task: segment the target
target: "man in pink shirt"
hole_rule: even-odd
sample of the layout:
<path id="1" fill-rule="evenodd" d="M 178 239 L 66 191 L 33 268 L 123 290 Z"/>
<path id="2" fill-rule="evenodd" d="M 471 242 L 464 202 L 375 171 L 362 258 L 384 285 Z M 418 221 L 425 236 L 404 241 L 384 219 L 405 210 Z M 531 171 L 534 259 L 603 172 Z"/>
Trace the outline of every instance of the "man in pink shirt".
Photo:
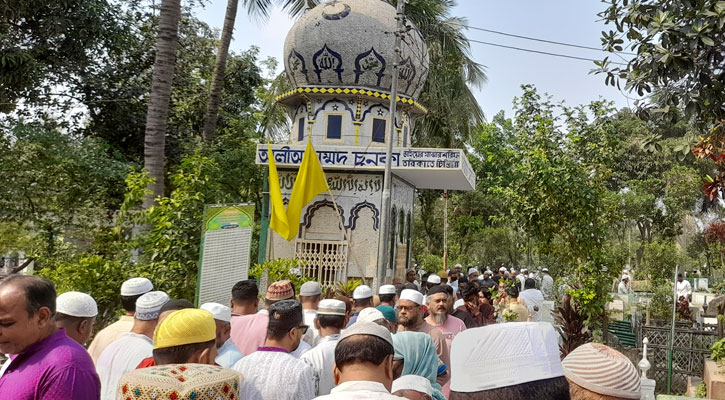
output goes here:
<path id="1" fill-rule="evenodd" d="M 268 310 L 269 306 L 277 301 L 294 298 L 294 289 L 289 281 L 281 281 L 272 283 L 268 288 L 265 298 L 265 309 L 257 311 L 259 301 L 258 297 L 259 291 L 255 280 L 246 280 L 236 283 L 232 290 L 232 298 L 231 302 L 232 316 L 230 323 L 231 329 L 231 340 L 242 354 L 248 355 L 254 352 L 265 343 L 269 318 Z"/>
<path id="2" fill-rule="evenodd" d="M 429 289 L 427 301 L 427 305 L 430 315 L 424 320 L 430 325 L 442 331 L 448 350 L 448 354 L 450 354 L 450 347 L 452 342 L 456 335 L 466 329 L 465 323 L 460 319 L 448 314 L 448 303 L 449 295 L 445 285 L 436 285 Z M 442 388 L 443 393 L 447 398 L 450 393 L 450 382 L 447 382 Z"/>

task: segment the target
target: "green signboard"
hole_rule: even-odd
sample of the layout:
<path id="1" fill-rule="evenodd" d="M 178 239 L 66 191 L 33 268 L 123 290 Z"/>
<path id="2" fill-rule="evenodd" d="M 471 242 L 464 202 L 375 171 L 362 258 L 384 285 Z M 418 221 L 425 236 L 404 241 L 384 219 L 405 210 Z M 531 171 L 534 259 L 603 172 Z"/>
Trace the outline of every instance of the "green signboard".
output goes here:
<path id="1" fill-rule="evenodd" d="M 221 205 L 209 205 L 205 207 L 202 231 L 198 278 L 196 294 L 196 300 L 197 306 L 207 302 L 215 302 L 228 305 L 231 298 L 231 289 L 235 283 L 248 278 L 249 259 L 254 220 L 254 204 L 223 204 Z"/>

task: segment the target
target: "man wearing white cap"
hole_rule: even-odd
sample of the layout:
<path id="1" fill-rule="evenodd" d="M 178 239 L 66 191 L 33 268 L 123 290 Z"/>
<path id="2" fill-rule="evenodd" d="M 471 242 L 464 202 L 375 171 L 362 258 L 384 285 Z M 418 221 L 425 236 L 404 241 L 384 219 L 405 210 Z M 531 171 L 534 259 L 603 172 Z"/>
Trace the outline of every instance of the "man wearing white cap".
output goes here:
<path id="1" fill-rule="evenodd" d="M 528 276 L 528 271 L 526 268 L 522 268 L 516 277 L 518 281 L 517 285 L 519 286 L 519 291 L 521 291 L 525 290 L 525 281 Z"/>
<path id="2" fill-rule="evenodd" d="M 423 318 L 423 311 L 421 307 L 425 298 L 420 292 L 405 288 L 402 292 L 396 308 L 398 324 L 398 332 L 409 331 L 426 333 L 430 335 L 436 348 L 436 352 L 440 360 L 448 366 L 450 365 L 449 347 L 441 330 L 427 323 Z M 451 376 L 438 377 L 438 383 L 444 385 Z"/>
<path id="3" fill-rule="evenodd" d="M 554 281 L 549 272 L 548 268 L 543 268 L 542 270 L 541 287 L 541 291 L 543 296 L 545 300 L 553 300 L 553 289 Z"/>
<path id="4" fill-rule="evenodd" d="M 218 303 L 204 303 L 199 308 L 208 311 L 213 315 L 216 326 L 216 341 L 217 355 L 214 360 L 219 365 L 225 368 L 230 368 L 239 360 L 244 356 L 235 346 L 231 339 L 231 328 L 230 324 L 231 316 L 231 308 Z"/>
<path id="5" fill-rule="evenodd" d="M 99 331 L 95 336 L 88 349 L 88 351 L 95 363 L 105 348 L 121 336 L 131 330 L 133 326 L 136 301 L 140 296 L 153 290 L 153 284 L 148 278 L 136 277 L 127 280 L 122 284 L 120 294 L 121 304 L 125 311 L 125 315 L 121 316 L 119 320 Z"/>
<path id="6" fill-rule="evenodd" d="M 98 312 L 97 305 L 94 299 L 86 293 L 71 291 L 59 295 L 56 300 L 56 312 L 53 319 L 57 328 L 61 328 L 65 329 L 66 335 L 83 346 L 93 332 L 93 328 Z"/>
<path id="7" fill-rule="evenodd" d="M 477 268 L 473 267 L 472 267 L 468 269 L 468 276 L 469 282 L 473 282 L 477 280 L 478 280 L 478 278 L 479 272 Z"/>
<path id="8" fill-rule="evenodd" d="M 397 293 L 396 289 L 394 285 L 381 285 L 379 291 L 380 305 L 386 305 L 394 308 L 397 300 Z"/>
<path id="9" fill-rule="evenodd" d="M 299 300 L 302 305 L 304 321 L 306 325 L 310 327 L 303 337 L 302 340 L 311 346 L 314 347 L 319 339 L 320 335 L 318 330 L 314 327 L 314 323 L 317 313 L 317 309 L 321 299 L 321 285 L 314 281 L 309 281 L 301 284 L 299 295 Z"/>
<path id="10" fill-rule="evenodd" d="M 394 400 L 400 400 L 400 397 L 394 396 L 390 393 L 393 380 L 393 362 L 394 350 L 392 337 L 389 331 L 381 326 L 370 322 L 358 322 L 345 331 L 340 337 L 335 350 L 335 361 L 333 373 L 334 380 L 337 385 L 328 395 L 316 397 L 320 400 L 365 400 L 369 399 Z"/>
<path id="11" fill-rule="evenodd" d="M 333 374 L 333 370 L 335 358 L 335 348 L 340 336 L 340 333 L 346 322 L 346 305 L 342 301 L 333 299 L 325 299 L 320 302 L 317 312 L 317 315 L 313 323 L 320 333 L 320 341 L 315 347 L 301 356 L 300 359 L 308 363 L 312 368 L 317 382 L 316 395 L 318 396 L 330 394 L 331 389 L 335 386 Z"/>
<path id="12" fill-rule="evenodd" d="M 629 280 L 629 276 L 627 275 L 623 275 L 620 282 L 618 286 L 618 294 L 623 295 L 625 295 L 630 294 L 630 290 L 628 286 Z"/>
<path id="13" fill-rule="evenodd" d="M 559 355 L 558 336 L 551 324 L 543 322 L 504 323 L 466 330 L 457 335 L 452 344 L 451 353 L 452 371 L 450 400 L 497 400 L 501 399 L 514 400 L 570 400 L 569 387 Z"/>
<path id="14" fill-rule="evenodd" d="M 374 293 L 370 287 L 366 285 L 359 285 L 354 289 L 353 294 L 353 313 L 346 327 L 347 328 L 356 322 L 358 314 L 364 309 L 374 306 L 373 299 Z"/>
<path id="15" fill-rule="evenodd" d="M 123 374 L 136 368 L 144 359 L 153 355 L 153 336 L 161 309 L 169 300 L 169 296 L 163 291 L 151 291 L 139 297 L 136 303 L 133 327 L 130 332 L 124 334 L 118 339 L 112 343 L 104 350 L 96 363 L 96 368 L 102 385 L 101 400 L 114 400 L 118 383 Z"/>
<path id="16" fill-rule="evenodd" d="M 432 400 L 432 395 L 433 391 L 432 386 L 429 380 L 421 376 L 415 375 L 404 375 L 393 381 L 391 392 L 396 396 L 405 398 L 411 400 Z"/>

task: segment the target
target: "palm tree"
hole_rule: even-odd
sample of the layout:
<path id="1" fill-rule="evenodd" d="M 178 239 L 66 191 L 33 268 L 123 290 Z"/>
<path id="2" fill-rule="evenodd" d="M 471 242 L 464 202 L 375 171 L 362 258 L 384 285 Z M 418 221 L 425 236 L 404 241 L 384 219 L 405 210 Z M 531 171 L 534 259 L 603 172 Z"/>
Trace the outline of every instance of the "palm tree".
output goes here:
<path id="1" fill-rule="evenodd" d="M 228 0 L 223 27 L 221 34 L 221 40 L 217 55 L 211 83 L 210 95 L 207 105 L 207 107 L 202 135 L 204 141 L 211 141 L 214 137 L 217 124 L 218 110 L 221 98 L 228 51 L 232 36 L 237 12 L 238 0 Z"/>
<path id="2" fill-rule="evenodd" d="M 479 87 L 487 80 L 483 66 L 472 59 L 468 40 L 463 33 L 466 22 L 465 18 L 450 17 L 450 11 L 457 3 L 453 0 L 407 0 L 405 14 L 419 29 L 428 46 L 431 68 L 420 101 L 431 111 L 416 124 L 414 135 L 414 144 L 420 146 L 438 146 L 459 147 L 468 142 L 473 128 L 484 121 L 484 115 L 470 88 Z M 320 0 L 245 0 L 245 4 L 250 15 L 256 15 L 263 20 L 268 18 L 272 6 L 281 5 L 291 16 L 298 16 L 306 9 L 318 4 Z M 393 5 L 397 5 L 397 0 L 383 0 Z"/>
<path id="3" fill-rule="evenodd" d="M 165 138 L 170 97 L 176 58 L 176 53 L 178 42 L 178 26 L 181 16 L 181 9 L 180 0 L 162 0 L 159 18 L 159 31 L 156 46 L 155 62 L 153 67 L 152 82 L 146 124 L 144 144 L 144 167 L 154 180 L 148 187 L 151 191 L 151 195 L 144 200 L 144 208 L 151 207 L 156 197 L 164 195 L 165 181 Z"/>

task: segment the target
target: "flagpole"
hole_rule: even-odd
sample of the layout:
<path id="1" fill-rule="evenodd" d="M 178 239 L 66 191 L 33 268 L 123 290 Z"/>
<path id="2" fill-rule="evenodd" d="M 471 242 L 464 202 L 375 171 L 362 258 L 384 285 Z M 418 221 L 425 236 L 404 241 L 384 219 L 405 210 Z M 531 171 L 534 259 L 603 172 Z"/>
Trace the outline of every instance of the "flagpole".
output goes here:
<path id="1" fill-rule="evenodd" d="M 395 121 L 397 103 L 398 83 L 398 72 L 401 59 L 400 49 L 401 45 L 401 37 L 404 27 L 404 10 L 405 0 L 398 0 L 396 14 L 397 26 L 395 34 L 394 59 L 392 66 L 392 72 L 388 128 L 386 157 L 382 197 L 382 211 L 380 214 L 380 225 L 378 245 L 377 280 L 375 290 L 385 283 L 387 267 L 387 257 L 388 235 L 391 227 L 388 227 L 388 222 L 391 206 L 391 195 L 390 191 L 392 178 L 391 174 L 393 141 L 396 130 Z"/>

